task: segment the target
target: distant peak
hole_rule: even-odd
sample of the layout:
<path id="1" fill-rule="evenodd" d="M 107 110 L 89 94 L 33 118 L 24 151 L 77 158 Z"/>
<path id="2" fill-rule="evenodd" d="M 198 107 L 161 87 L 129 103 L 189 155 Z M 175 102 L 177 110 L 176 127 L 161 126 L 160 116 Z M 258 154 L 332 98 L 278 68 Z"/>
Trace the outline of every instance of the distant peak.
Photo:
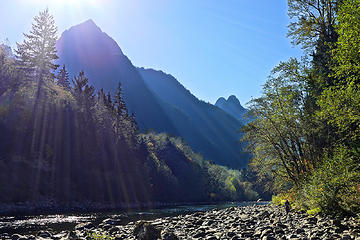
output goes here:
<path id="1" fill-rule="evenodd" d="M 235 95 L 231 95 L 229 96 L 227 101 L 239 101 Z"/>
<path id="2" fill-rule="evenodd" d="M 220 97 L 216 102 L 215 105 L 217 105 L 221 104 L 226 103 L 226 99 L 224 97 Z"/>

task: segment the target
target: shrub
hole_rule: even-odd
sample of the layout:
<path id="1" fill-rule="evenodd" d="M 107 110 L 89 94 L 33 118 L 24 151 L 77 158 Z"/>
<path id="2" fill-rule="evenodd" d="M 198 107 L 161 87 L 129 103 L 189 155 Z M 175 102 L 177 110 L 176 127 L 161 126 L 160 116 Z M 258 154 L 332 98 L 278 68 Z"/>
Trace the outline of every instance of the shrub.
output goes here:
<path id="1" fill-rule="evenodd" d="M 325 157 L 324 161 L 320 167 L 316 169 L 308 181 L 304 185 L 300 193 L 301 201 L 305 208 L 310 209 L 316 209 L 318 208 L 327 212 L 337 213 L 346 212 L 359 212 L 360 208 L 360 196 L 358 187 L 359 187 L 360 178 L 359 165 L 359 160 L 353 152 L 342 146 L 335 149 L 333 156 L 329 156 Z"/>
<path id="2" fill-rule="evenodd" d="M 293 191 L 289 190 L 289 191 L 285 193 L 281 193 L 277 195 L 272 196 L 272 203 L 277 206 L 284 205 L 287 199 L 290 203 L 292 203 L 294 202 L 294 198 L 293 195 L 294 195 Z"/>
<path id="3" fill-rule="evenodd" d="M 316 209 L 311 209 L 306 211 L 308 215 L 315 215 L 319 213 L 320 211 L 321 213 L 321 209 L 319 208 L 314 208 Z"/>
<path id="4" fill-rule="evenodd" d="M 111 240 L 115 239 L 115 237 L 111 237 L 111 236 L 105 233 L 101 232 L 98 232 L 94 233 L 89 233 L 87 234 L 89 239 L 92 240 Z"/>

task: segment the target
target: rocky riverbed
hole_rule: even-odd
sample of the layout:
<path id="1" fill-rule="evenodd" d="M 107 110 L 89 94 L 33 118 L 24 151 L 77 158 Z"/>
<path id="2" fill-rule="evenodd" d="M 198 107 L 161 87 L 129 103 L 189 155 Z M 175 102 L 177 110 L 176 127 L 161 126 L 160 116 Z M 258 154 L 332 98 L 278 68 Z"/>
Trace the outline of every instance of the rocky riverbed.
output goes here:
<path id="1" fill-rule="evenodd" d="M 233 207 L 220 210 L 214 210 L 203 212 L 196 212 L 191 214 L 160 218 L 148 221 L 141 221 L 131 222 L 125 225 L 121 224 L 120 220 L 115 218 L 103 220 L 100 224 L 90 222 L 78 224 L 75 228 L 69 231 L 64 231 L 55 234 L 50 231 L 42 231 L 30 236 L 22 236 L 15 234 L 11 235 L 2 234 L 1 239 L 23 240 L 28 239 L 141 239 L 162 239 L 166 240 L 185 239 L 205 239 L 209 240 L 224 239 L 234 240 L 239 239 L 259 239 L 263 240 L 284 239 L 307 239 L 316 240 L 333 239 L 360 240 L 360 224 L 359 220 L 353 217 L 338 219 L 333 219 L 329 217 L 319 216 L 309 216 L 303 213 L 298 213 L 292 212 L 287 215 L 282 208 L 270 204 L 259 206 Z"/>

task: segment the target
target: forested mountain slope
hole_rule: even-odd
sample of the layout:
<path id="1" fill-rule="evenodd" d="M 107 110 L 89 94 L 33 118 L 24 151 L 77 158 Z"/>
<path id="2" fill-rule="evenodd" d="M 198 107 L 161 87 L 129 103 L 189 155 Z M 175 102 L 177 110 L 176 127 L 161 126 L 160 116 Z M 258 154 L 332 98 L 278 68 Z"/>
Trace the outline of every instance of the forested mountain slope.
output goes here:
<path id="1" fill-rule="evenodd" d="M 241 168 L 246 166 L 250 156 L 243 152 L 242 146 L 240 143 L 241 134 L 237 131 L 242 127 L 242 122 L 214 105 L 201 101 L 182 85 L 172 76 L 161 71 L 156 71 L 151 69 L 137 68 L 148 87 L 162 102 L 165 110 L 171 118 L 180 135 L 197 151 L 201 152 L 207 158 L 211 159 L 216 163 L 229 166 L 235 168 Z"/>
<path id="2" fill-rule="evenodd" d="M 142 131 L 153 130 L 159 133 L 164 132 L 182 137 L 187 141 L 194 150 L 203 154 L 205 158 L 210 159 L 216 163 L 240 169 L 247 165 L 249 155 L 243 152 L 240 142 L 241 135 L 237 132 L 241 127 L 241 122 L 222 110 L 210 104 L 200 101 L 180 84 L 175 78 L 162 72 L 134 67 L 129 59 L 123 53 L 115 41 L 97 27 L 91 19 L 83 23 L 73 27 L 63 33 L 57 43 L 57 48 L 59 57 L 58 64 L 65 64 L 71 76 L 82 70 L 86 71 L 90 83 L 98 90 L 103 88 L 105 92 L 115 93 L 118 80 L 122 83 L 126 105 L 131 113 L 135 113 L 135 117 Z"/>

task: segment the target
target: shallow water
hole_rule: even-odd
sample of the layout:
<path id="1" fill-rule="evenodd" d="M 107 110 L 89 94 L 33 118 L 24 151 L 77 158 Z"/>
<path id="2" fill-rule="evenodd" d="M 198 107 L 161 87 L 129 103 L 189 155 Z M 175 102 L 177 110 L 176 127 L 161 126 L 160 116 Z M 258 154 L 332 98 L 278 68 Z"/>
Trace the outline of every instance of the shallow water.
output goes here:
<path id="1" fill-rule="evenodd" d="M 260 205 L 264 205 L 269 202 L 230 202 L 228 203 L 201 205 L 184 205 L 150 209 L 136 210 L 118 211 L 95 213 L 84 213 L 60 214 L 48 215 L 12 216 L 0 217 L 0 234 L 7 233 L 12 234 L 16 233 L 21 234 L 26 234 L 26 235 L 35 233 L 41 230 L 49 230 L 55 233 L 65 230 L 72 230 L 77 224 L 85 222 L 92 222 L 97 224 L 108 218 L 118 219 L 123 224 L 127 224 L 128 222 L 140 220 L 148 220 L 163 217 L 174 216 L 196 212 L 208 211 L 214 209 L 222 209 L 235 206 L 247 206 L 255 204 Z"/>

